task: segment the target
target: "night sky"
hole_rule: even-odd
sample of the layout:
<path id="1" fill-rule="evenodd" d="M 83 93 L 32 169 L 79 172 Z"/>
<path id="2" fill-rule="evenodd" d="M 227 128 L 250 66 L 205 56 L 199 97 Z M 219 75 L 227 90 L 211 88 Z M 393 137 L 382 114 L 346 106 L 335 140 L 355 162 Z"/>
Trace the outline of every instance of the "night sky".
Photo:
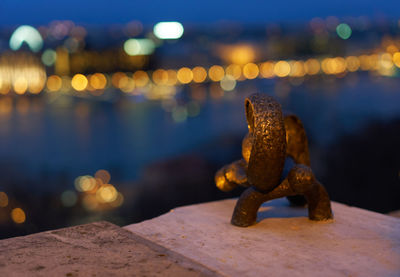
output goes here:
<path id="1" fill-rule="evenodd" d="M 295 1 L 280 0 L 276 1 L 254 0 L 239 1 L 223 0 L 182 1 L 175 0 L 171 1 L 153 0 L 141 1 L 125 0 L 10 0 L 0 0 L 0 25 L 27 24 L 45 24 L 53 20 L 72 20 L 79 23 L 94 24 L 124 23 L 134 20 L 139 20 L 145 23 L 152 24 L 159 21 L 170 20 L 176 20 L 186 23 L 210 23 L 222 20 L 249 23 L 280 22 L 288 22 L 308 20 L 314 17 L 326 17 L 332 15 L 341 17 L 352 16 L 367 16 L 371 18 L 400 18 L 400 0 L 389 0 L 381 1 L 371 0 Z"/>

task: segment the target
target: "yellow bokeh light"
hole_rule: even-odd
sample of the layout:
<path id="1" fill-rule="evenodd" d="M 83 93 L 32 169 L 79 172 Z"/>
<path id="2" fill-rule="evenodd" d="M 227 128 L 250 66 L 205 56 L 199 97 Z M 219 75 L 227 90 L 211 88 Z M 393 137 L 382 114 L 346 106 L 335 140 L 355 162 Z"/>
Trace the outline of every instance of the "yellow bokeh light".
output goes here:
<path id="1" fill-rule="evenodd" d="M 326 74 L 332 74 L 331 62 L 331 58 L 326 58 L 322 60 L 321 65 L 322 71 Z"/>
<path id="2" fill-rule="evenodd" d="M 208 73 L 211 80 L 216 82 L 222 80 L 222 79 L 224 76 L 224 71 L 223 67 L 222 67 L 218 65 L 215 65 L 210 68 Z"/>
<path id="3" fill-rule="evenodd" d="M 26 79 L 22 77 L 20 77 L 15 80 L 13 84 L 13 88 L 15 92 L 15 93 L 20 94 L 20 95 L 25 93 L 26 92 L 28 87 L 28 83 Z"/>
<path id="4" fill-rule="evenodd" d="M 294 61 L 291 68 L 290 76 L 297 77 L 303 77 L 305 74 L 306 73 L 305 70 L 304 62 L 302 61 Z"/>
<path id="5" fill-rule="evenodd" d="M 7 206 L 9 202 L 7 194 L 4 192 L 0 191 L 0 207 L 5 207 Z"/>
<path id="6" fill-rule="evenodd" d="M 233 48 L 230 52 L 230 59 L 232 63 L 241 65 L 249 63 L 255 60 L 255 52 L 253 48 L 251 46 L 247 45 L 241 45 L 239 46 L 233 47 Z"/>
<path id="7" fill-rule="evenodd" d="M 46 85 L 48 90 L 51 92 L 54 92 L 60 90 L 62 86 L 62 80 L 59 76 L 55 75 L 52 75 L 48 77 Z"/>
<path id="8" fill-rule="evenodd" d="M 361 70 L 369 70 L 373 67 L 372 66 L 370 59 L 368 55 L 361 55 L 360 57 L 359 55 L 360 66 Z"/>
<path id="9" fill-rule="evenodd" d="M 193 81 L 197 83 L 201 83 L 205 81 L 207 77 L 207 71 L 202 67 L 198 66 L 192 69 L 193 77 Z"/>
<path id="10" fill-rule="evenodd" d="M 393 61 L 395 65 L 399 68 L 400 68 L 400 52 L 397 52 L 393 54 Z"/>
<path id="11" fill-rule="evenodd" d="M 184 68 L 180 68 L 177 73 L 177 78 L 182 84 L 186 84 L 191 82 L 193 78 L 193 74 L 191 70 L 192 69 L 190 69 L 186 67 L 182 67 Z"/>
<path id="12" fill-rule="evenodd" d="M 380 67 L 385 69 L 389 69 L 393 67 L 392 55 L 388 53 L 385 53 L 381 55 L 379 62 Z"/>
<path id="13" fill-rule="evenodd" d="M 120 90 L 126 93 L 129 93 L 133 91 L 135 87 L 135 83 L 133 79 L 127 76 L 121 78 L 119 82 L 119 86 Z"/>
<path id="14" fill-rule="evenodd" d="M 88 81 L 86 77 L 82 74 L 78 74 L 74 75 L 71 81 L 71 84 L 74 89 L 78 91 L 82 91 L 85 90 L 88 84 Z"/>
<path id="15" fill-rule="evenodd" d="M 389 54 L 394 54 L 394 53 L 399 51 L 399 49 L 396 45 L 392 44 L 388 45 L 386 48 L 386 52 L 391 53 Z"/>
<path id="16" fill-rule="evenodd" d="M 320 64 L 318 60 L 316 59 L 310 58 L 312 59 L 308 59 L 304 64 L 304 67 L 307 74 L 312 75 L 318 74 L 320 70 Z"/>
<path id="17" fill-rule="evenodd" d="M 321 66 L 322 69 L 324 73 L 329 74 L 338 74 L 343 73 L 346 69 L 346 62 L 344 58 L 340 57 L 335 57 L 337 58 L 326 58 L 322 61 Z"/>
<path id="18" fill-rule="evenodd" d="M 334 72 L 335 74 L 339 74 L 345 72 L 346 68 L 346 60 L 342 57 L 337 57 L 333 59 L 334 65 Z"/>
<path id="19" fill-rule="evenodd" d="M 275 76 L 274 71 L 274 63 L 272 62 L 265 62 L 260 65 L 260 73 L 263 78 L 273 78 Z"/>
<path id="20" fill-rule="evenodd" d="M 242 70 L 240 65 L 234 64 L 232 64 L 225 68 L 225 70 L 226 74 L 231 76 L 236 80 L 238 80 L 241 76 L 242 74 Z"/>
<path id="21" fill-rule="evenodd" d="M 99 73 L 96 73 L 91 76 L 90 77 L 89 82 L 90 80 L 90 86 L 94 88 L 95 89 L 99 90 L 104 89 L 107 83 L 107 79 L 106 78 L 103 74 Z"/>
<path id="22" fill-rule="evenodd" d="M 28 91 L 33 94 L 38 94 L 43 90 L 45 81 L 41 83 L 30 83 L 28 86 Z"/>
<path id="23" fill-rule="evenodd" d="M 258 76 L 259 72 L 259 69 L 257 65 L 253 63 L 247 63 L 243 68 L 243 74 L 245 78 L 250 79 L 254 79 Z"/>
<path id="24" fill-rule="evenodd" d="M 121 79 L 126 77 L 126 74 L 125 74 L 121 72 L 117 72 L 112 75 L 111 80 L 112 85 L 116 88 L 120 88 L 120 85 L 119 84 Z"/>
<path id="25" fill-rule="evenodd" d="M 111 205 L 109 206 L 115 207 L 119 207 L 123 204 L 124 200 L 124 199 L 123 195 L 119 192 L 118 193 L 117 198 L 109 204 Z"/>
<path id="26" fill-rule="evenodd" d="M 167 85 L 174 86 L 172 85 L 176 85 L 177 81 L 177 72 L 175 70 L 169 69 L 168 71 L 167 69 L 168 78 Z"/>
<path id="27" fill-rule="evenodd" d="M 0 80 L 0 93 L 4 95 L 8 94 L 10 92 L 11 88 L 10 83 L 5 82 L 2 80 Z"/>
<path id="28" fill-rule="evenodd" d="M 166 70 L 162 69 L 158 69 L 154 71 L 152 75 L 153 82 L 158 85 L 162 85 L 167 84 L 168 80 L 168 72 Z"/>
<path id="29" fill-rule="evenodd" d="M 134 80 L 137 87 L 143 87 L 147 85 L 149 81 L 149 77 L 147 73 L 144 71 L 139 70 L 141 71 L 136 71 L 133 75 L 133 80 Z"/>
<path id="30" fill-rule="evenodd" d="M 360 67 L 360 61 L 357 57 L 353 56 L 349 56 L 345 58 L 346 63 L 346 67 L 349 72 L 353 72 L 357 71 Z"/>
<path id="31" fill-rule="evenodd" d="M 109 203 L 115 201 L 118 195 L 118 193 L 114 186 L 110 185 L 111 184 L 107 184 L 102 186 L 97 190 L 96 195 L 96 199 L 101 203 Z"/>
<path id="32" fill-rule="evenodd" d="M 106 170 L 100 169 L 102 170 L 98 170 L 95 174 L 95 178 L 97 178 L 101 179 L 101 180 L 103 184 L 107 184 L 110 181 L 111 177 L 110 173 Z"/>
<path id="33" fill-rule="evenodd" d="M 288 62 L 284 61 L 278 61 L 274 66 L 274 72 L 276 76 L 280 77 L 284 77 L 288 76 L 291 70 L 290 64 Z"/>
<path id="34" fill-rule="evenodd" d="M 111 82 L 114 87 L 120 89 L 125 92 L 130 92 L 128 91 L 133 90 L 135 84 L 134 80 L 128 77 L 125 73 L 121 72 L 117 72 L 112 75 Z"/>
<path id="35" fill-rule="evenodd" d="M 84 192 L 93 190 L 96 186 L 96 179 L 90 176 L 83 176 L 80 180 L 80 187 L 83 192 L 84 190 Z"/>
<path id="36" fill-rule="evenodd" d="M 26 219 L 26 216 L 24 211 L 20 208 L 14 208 L 11 212 L 11 217 L 14 222 L 18 224 L 24 223 Z"/>

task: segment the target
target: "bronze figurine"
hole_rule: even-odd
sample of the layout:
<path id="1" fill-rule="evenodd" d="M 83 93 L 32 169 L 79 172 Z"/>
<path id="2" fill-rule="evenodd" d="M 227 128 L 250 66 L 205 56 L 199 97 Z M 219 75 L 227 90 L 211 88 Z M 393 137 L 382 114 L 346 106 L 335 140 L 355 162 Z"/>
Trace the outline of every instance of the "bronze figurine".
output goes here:
<path id="1" fill-rule="evenodd" d="M 309 219 L 319 221 L 333 219 L 329 196 L 324 188 L 315 177 L 310 167 L 310 163 L 307 139 L 303 125 L 296 115 L 283 115 L 280 104 L 271 97 L 263 94 L 255 93 L 245 99 L 245 112 L 249 131 L 242 141 L 242 159 L 225 166 L 216 173 L 215 181 L 218 188 L 223 191 L 230 191 L 238 185 L 248 187 L 241 195 L 237 202 L 232 216 L 231 223 L 236 226 L 245 227 L 255 224 L 258 210 L 262 203 L 273 199 L 287 196 L 292 205 L 303 205 L 308 204 L 308 211 Z"/>

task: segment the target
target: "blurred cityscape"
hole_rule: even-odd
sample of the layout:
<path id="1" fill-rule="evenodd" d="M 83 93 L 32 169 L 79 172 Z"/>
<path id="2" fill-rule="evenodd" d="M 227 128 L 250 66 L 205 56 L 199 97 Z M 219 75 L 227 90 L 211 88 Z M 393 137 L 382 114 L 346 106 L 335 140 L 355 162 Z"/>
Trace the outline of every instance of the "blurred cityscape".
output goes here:
<path id="1" fill-rule="evenodd" d="M 0 28 L 0 193 L 0 238 L 13 236 L 103 219 L 122 225 L 140 221 L 163 213 L 176 206 L 237 196 L 240 190 L 227 194 L 219 192 L 213 183 L 213 175 L 220 166 L 240 157 L 241 140 L 246 131 L 242 100 L 250 93 L 260 91 L 275 96 L 285 108 L 299 115 L 308 133 L 313 168 L 332 196 L 333 200 L 381 212 L 400 209 L 400 166 L 398 140 L 400 136 L 400 20 L 372 20 L 366 17 L 342 18 L 331 16 L 297 24 L 255 24 L 223 23 L 204 25 L 183 24 L 171 21 L 148 25 L 135 21 L 107 26 L 82 25 L 69 21 L 54 21 L 44 26 L 20 25 Z"/>

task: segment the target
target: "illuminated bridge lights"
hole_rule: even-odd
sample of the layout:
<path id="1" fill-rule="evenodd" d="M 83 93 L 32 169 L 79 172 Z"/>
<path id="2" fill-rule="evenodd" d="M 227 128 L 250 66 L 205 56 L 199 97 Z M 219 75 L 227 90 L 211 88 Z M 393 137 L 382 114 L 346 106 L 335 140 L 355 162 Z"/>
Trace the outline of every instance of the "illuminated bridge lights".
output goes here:
<path id="1" fill-rule="evenodd" d="M 219 95 L 225 91 L 232 91 L 236 86 L 236 82 L 261 78 L 269 79 L 274 78 L 301 78 L 321 74 L 342 76 L 348 72 L 365 71 L 372 71 L 384 76 L 393 76 L 397 68 L 400 68 L 400 51 L 391 47 L 390 52 L 384 52 L 379 54 L 339 57 L 327 57 L 322 59 L 312 58 L 304 60 L 273 60 L 260 63 L 248 63 L 243 65 L 231 64 L 226 66 L 214 65 L 208 67 L 196 66 L 192 68 L 186 67 L 175 69 L 158 69 L 151 71 L 138 70 L 132 73 L 118 72 L 109 75 L 100 72 L 87 75 L 78 73 L 71 78 L 67 76 L 51 75 L 46 78 L 43 68 L 32 68 L 12 79 L 8 67 L 3 67 L 0 63 L 0 94 L 7 94 L 11 91 L 18 95 L 28 92 L 32 94 L 40 93 L 45 86 L 47 92 L 70 92 L 71 88 L 79 93 L 88 92 L 95 96 L 102 95 L 103 91 L 111 87 L 129 94 L 143 94 L 150 99 L 157 99 L 165 96 L 170 97 L 174 95 L 176 90 L 172 88 L 177 85 L 198 84 L 208 82 L 220 84 L 214 90 L 213 96 Z"/>

